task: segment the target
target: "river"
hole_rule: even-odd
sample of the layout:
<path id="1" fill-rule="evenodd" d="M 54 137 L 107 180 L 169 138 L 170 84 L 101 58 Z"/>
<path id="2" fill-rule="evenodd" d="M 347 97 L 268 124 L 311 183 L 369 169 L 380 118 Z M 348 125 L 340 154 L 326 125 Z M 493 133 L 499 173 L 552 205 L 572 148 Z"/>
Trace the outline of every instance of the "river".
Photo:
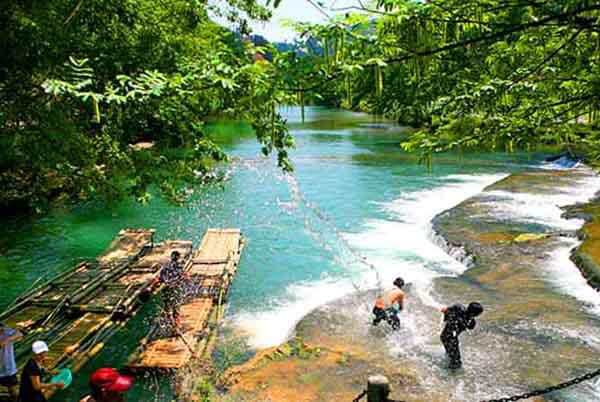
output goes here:
<path id="1" fill-rule="evenodd" d="M 226 319 L 227 327 L 243 334 L 250 349 L 272 346 L 285 340 L 304 316 L 318 307 L 354 292 L 368 290 L 390 282 L 400 271 L 424 305 L 438 306 L 440 301 L 432 286 L 433 278 L 460 275 L 467 267 L 448 254 L 432 240 L 430 220 L 437 214 L 478 193 L 487 186 L 508 175 L 541 167 L 544 153 L 471 153 L 439 155 L 430 169 L 419 163 L 416 157 L 403 152 L 398 144 L 405 133 L 403 127 L 363 114 L 320 108 L 307 108 L 306 122 L 301 122 L 298 108 L 283 108 L 283 112 L 298 145 L 290 154 L 296 170 L 293 175 L 285 175 L 276 167 L 273 158 L 260 157 L 260 148 L 247 125 L 239 123 L 214 124 L 210 130 L 216 141 L 221 143 L 232 157 L 232 162 L 225 168 L 228 178 L 223 187 L 196 188 L 188 206 L 176 207 L 154 197 L 146 207 L 127 201 L 116 205 L 88 203 L 71 208 L 57 208 L 42 218 L 2 218 L 3 230 L 0 236 L 0 306 L 5 306 L 42 274 L 61 271 L 81 258 L 90 258 L 99 254 L 122 227 L 152 227 L 157 229 L 156 239 L 187 238 L 197 245 L 207 227 L 240 227 L 248 242 L 230 296 Z M 57 400 L 74 401 L 86 392 L 89 373 L 100 366 L 120 367 L 147 330 L 155 308 L 151 305 L 112 340 L 96 359 L 81 371 L 70 388 L 59 395 Z M 170 400 L 167 381 L 154 376 L 138 380 L 129 400 Z M 583 291 L 590 302 L 598 303 L 598 296 L 581 285 L 577 272 L 569 272 L 557 293 Z M 598 390 L 590 386 L 580 386 L 572 400 L 597 400 Z M 564 204 L 582 197 L 575 190 L 561 199 Z M 531 214 L 534 221 L 547 219 L 547 215 Z M 591 312 L 594 325 L 597 312 Z M 554 222 L 561 229 L 562 222 Z"/>

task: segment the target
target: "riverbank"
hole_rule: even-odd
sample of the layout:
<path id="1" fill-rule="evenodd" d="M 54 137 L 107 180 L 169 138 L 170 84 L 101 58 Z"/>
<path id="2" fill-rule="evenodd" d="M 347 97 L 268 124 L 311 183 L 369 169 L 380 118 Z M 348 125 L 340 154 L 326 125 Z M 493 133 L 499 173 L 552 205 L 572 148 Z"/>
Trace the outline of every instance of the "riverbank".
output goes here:
<path id="1" fill-rule="evenodd" d="M 448 376 L 438 338 L 440 312 L 415 289 L 407 289 L 408 309 L 403 313 L 405 326 L 399 335 L 368 327 L 369 303 L 375 294 L 356 294 L 318 308 L 303 318 L 295 327 L 295 333 L 308 350 L 320 352 L 303 356 L 285 351 L 294 350 L 290 343 L 262 352 L 249 362 L 228 372 L 224 384 L 230 392 L 220 400 L 292 400 L 280 393 L 284 389 L 295 401 L 344 400 L 361 392 L 369 374 L 382 373 L 392 379 L 393 398 L 407 400 L 473 400 L 513 394 L 557 383 L 598 366 L 593 357 L 597 353 L 600 331 L 591 311 L 598 307 L 598 300 L 569 259 L 569 253 L 577 243 L 578 230 L 583 223 L 581 209 L 590 214 L 584 230 L 588 237 L 577 250 L 584 252 L 598 250 L 594 247 L 597 203 L 578 204 L 578 215 L 572 206 L 566 215 L 559 206 L 591 198 L 599 184 L 596 176 L 588 169 L 535 171 L 511 175 L 487 187 L 479 194 L 438 215 L 433 219 L 432 228 L 440 244 L 470 267 L 458 277 L 445 276 L 434 279 L 431 296 L 443 304 L 480 300 L 486 308 L 473 335 L 464 334 L 462 347 L 466 362 L 464 371 L 455 376 Z M 569 398 L 563 394 L 550 396 L 548 400 L 589 400 Z"/>
<path id="2" fill-rule="evenodd" d="M 384 324 L 376 328 L 364 324 L 370 320 L 370 312 L 366 311 L 363 301 L 372 299 L 376 294 L 372 290 L 360 294 L 344 297 L 312 311 L 296 325 L 293 338 L 278 346 L 262 350 L 245 363 L 231 368 L 218 378 L 219 387 L 227 390 L 227 394 L 213 395 L 211 401 L 227 402 L 236 401 L 352 401 L 365 389 L 367 377 L 375 373 L 386 375 L 390 380 L 392 398 L 408 401 L 420 401 L 449 400 L 450 396 L 442 390 L 431 387 L 420 380 L 422 376 L 419 366 L 407 360 L 390 359 L 390 349 L 385 347 L 391 332 Z"/>
<path id="3" fill-rule="evenodd" d="M 590 285 L 599 292 L 600 290 L 600 196 L 597 196 L 588 202 L 582 204 L 570 206 L 566 208 L 565 216 L 583 219 L 587 222 L 584 225 L 578 232 L 578 237 L 582 242 L 577 248 L 572 251 L 571 256 L 572 261 L 576 264 Z"/>

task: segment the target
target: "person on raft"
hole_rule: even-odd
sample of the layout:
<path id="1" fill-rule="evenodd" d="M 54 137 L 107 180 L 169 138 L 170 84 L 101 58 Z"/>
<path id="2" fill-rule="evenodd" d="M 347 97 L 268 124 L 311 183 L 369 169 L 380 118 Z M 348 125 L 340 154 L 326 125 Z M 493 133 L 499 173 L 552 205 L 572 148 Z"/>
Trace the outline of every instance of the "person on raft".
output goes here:
<path id="1" fill-rule="evenodd" d="M 179 325 L 179 312 L 182 299 L 185 295 L 185 286 L 187 278 L 182 265 L 179 261 L 180 253 L 176 250 L 171 253 L 171 260 L 166 264 L 162 266 L 159 276 L 158 281 L 165 285 L 162 294 L 163 310 L 167 315 L 171 324 L 175 330 Z"/>
<path id="2" fill-rule="evenodd" d="M 80 402 L 121 402 L 125 401 L 125 394 L 134 385 L 134 378 L 120 374 L 118 371 L 112 368 L 101 368 L 92 373 L 89 384 L 90 386 L 91 394 L 81 399 Z"/>
<path id="3" fill-rule="evenodd" d="M 459 369 L 462 365 L 459 341 L 459 335 L 467 329 L 471 330 L 475 328 L 476 322 L 474 318 L 478 316 L 483 312 L 483 308 L 481 304 L 477 302 L 471 302 L 466 309 L 462 304 L 455 304 L 451 306 L 442 308 L 441 311 L 444 315 L 445 326 L 440 336 L 441 341 L 444 346 L 449 362 L 449 369 Z"/>
<path id="4" fill-rule="evenodd" d="M 17 367 L 14 355 L 14 343 L 22 339 L 23 335 L 18 331 L 8 327 L 0 322 L 0 386 L 8 388 L 8 390 L 10 401 L 18 401 L 18 390 Z"/>
<path id="5" fill-rule="evenodd" d="M 376 327 L 383 319 L 391 326 L 393 330 L 398 330 L 400 327 L 400 321 L 398 315 L 399 311 L 403 310 L 404 292 L 400 289 L 404 288 L 405 281 L 399 277 L 394 280 L 393 284 L 398 288 L 392 290 L 377 298 L 375 302 L 375 305 L 372 311 L 375 316 L 372 323 Z"/>
<path id="6" fill-rule="evenodd" d="M 32 345 L 33 356 L 27 362 L 22 372 L 20 384 L 19 397 L 21 402 L 46 402 L 47 400 L 43 391 L 55 388 L 61 389 L 64 388 L 64 384 L 60 382 L 56 383 L 41 383 L 41 376 L 46 373 L 44 366 L 46 359 L 47 352 L 49 351 L 47 344 L 43 341 L 35 341 Z"/>

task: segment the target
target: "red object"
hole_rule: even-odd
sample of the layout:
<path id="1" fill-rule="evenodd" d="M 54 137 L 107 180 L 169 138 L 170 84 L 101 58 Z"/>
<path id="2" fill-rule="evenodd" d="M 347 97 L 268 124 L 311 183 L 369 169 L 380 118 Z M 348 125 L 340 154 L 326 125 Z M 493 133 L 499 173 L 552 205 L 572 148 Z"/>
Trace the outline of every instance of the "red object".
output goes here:
<path id="1" fill-rule="evenodd" d="M 253 56 L 253 61 L 266 61 L 266 59 L 264 55 L 259 52 L 255 52 Z"/>
<path id="2" fill-rule="evenodd" d="M 134 383 L 134 378 L 132 377 L 122 375 L 112 368 L 100 368 L 93 373 L 90 378 L 90 383 L 106 391 L 122 393 L 130 389 Z"/>

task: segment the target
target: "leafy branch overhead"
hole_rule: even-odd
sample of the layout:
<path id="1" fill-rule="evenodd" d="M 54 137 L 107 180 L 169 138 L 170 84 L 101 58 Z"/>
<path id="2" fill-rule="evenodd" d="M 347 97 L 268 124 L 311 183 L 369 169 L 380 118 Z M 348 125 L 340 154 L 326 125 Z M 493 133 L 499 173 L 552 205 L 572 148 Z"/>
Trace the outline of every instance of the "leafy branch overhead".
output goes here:
<path id="1" fill-rule="evenodd" d="M 288 101 L 290 95 L 277 89 L 277 77 L 274 64 L 255 62 L 253 56 L 257 49 L 238 35 L 214 23 L 209 16 L 218 14 L 234 23 L 248 18 L 269 19 L 271 10 L 258 2 L 231 0 L 215 5 L 200 1 L 171 0 L 157 3 L 147 0 L 120 2 L 58 0 L 28 4 L 11 0 L 0 12 L 0 51 L 3 55 L 0 65 L 0 184 L 3 189 L 0 199 L 0 207 L 24 204 L 40 210 L 55 198 L 117 200 L 130 195 L 143 202 L 149 200 L 152 187 L 174 201 L 184 201 L 194 183 L 218 180 L 214 173 L 215 162 L 226 160 L 226 154 L 207 136 L 205 122 L 216 117 L 244 120 L 251 124 L 265 153 L 277 152 L 279 166 L 288 171 L 292 169 L 286 150 L 294 144 L 284 123 L 273 107 Z"/>
<path id="2" fill-rule="evenodd" d="M 385 114 L 402 122 L 423 128 L 402 145 L 406 150 L 420 152 L 428 159 L 432 153 L 471 147 L 514 150 L 518 148 L 529 149 L 541 143 L 552 143 L 584 148 L 592 161 L 600 158 L 600 145 L 595 142 L 600 98 L 599 93 L 598 54 L 600 43 L 600 2 L 583 0 L 541 1 L 454 1 L 380 0 L 335 10 L 345 14 L 323 24 L 294 24 L 305 43 L 317 42 L 321 51 L 310 53 L 312 69 L 302 68 L 288 72 L 289 87 L 305 93 L 305 97 L 317 101 L 327 94 L 325 100 L 329 104 Z"/>
<path id="3" fill-rule="evenodd" d="M 219 2 L 176 0 L 161 1 L 135 0 L 124 2 L 58 0 L 50 2 L 21 2 L 12 0 L 0 9 L 0 80 L 0 207 L 25 205 L 40 209 L 53 199 L 121 199 L 129 195 L 146 202 L 154 187 L 176 202 L 186 199 L 195 183 L 215 181 L 214 165 L 227 157 L 208 137 L 205 122 L 222 117 L 250 122 L 265 156 L 276 152 L 279 166 L 289 172 L 292 168 L 287 151 L 295 144 L 277 110 L 282 104 L 321 104 L 378 113 L 419 128 L 401 146 L 430 160 L 432 153 L 473 148 L 509 150 L 530 149 L 540 144 L 558 144 L 585 151 L 592 162 L 600 159 L 598 112 L 600 108 L 600 0 L 522 0 L 516 1 L 468 0 L 376 0 L 345 8 L 324 10 L 330 2 L 309 2 L 329 16 L 324 23 L 285 22 L 299 32 L 297 41 L 283 52 L 270 45 L 256 46 L 250 40 L 248 19 L 268 20 L 281 1 L 230 0 Z M 227 21 L 238 30 L 236 34 L 211 21 L 213 15 Z"/>

